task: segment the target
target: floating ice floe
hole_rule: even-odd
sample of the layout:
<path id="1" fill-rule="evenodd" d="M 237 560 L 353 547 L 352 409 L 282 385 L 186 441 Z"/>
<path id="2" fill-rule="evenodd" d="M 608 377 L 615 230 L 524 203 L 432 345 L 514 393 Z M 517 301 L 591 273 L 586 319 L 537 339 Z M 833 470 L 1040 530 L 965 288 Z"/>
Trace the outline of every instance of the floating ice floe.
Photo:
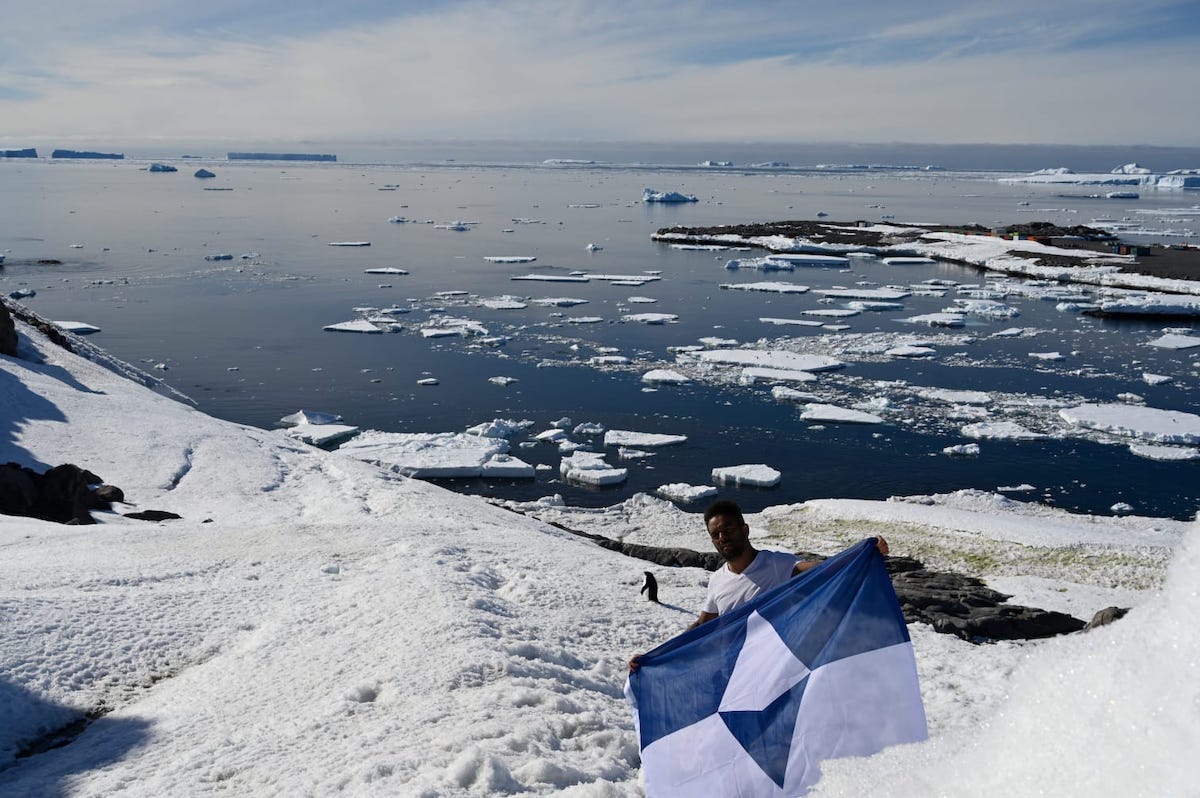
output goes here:
<path id="1" fill-rule="evenodd" d="M 527 303 L 516 297 L 510 296 L 501 296 L 503 297 L 487 298 L 480 301 L 480 306 L 494 310 L 519 310 L 527 308 Z"/>
<path id="2" fill-rule="evenodd" d="M 228 253 L 220 253 L 207 255 L 203 258 L 207 261 L 224 261 L 233 259 L 233 255 Z"/>
<path id="3" fill-rule="evenodd" d="M 510 280 L 517 281 L 565 282 L 574 283 L 586 283 L 590 282 L 590 277 L 579 275 L 539 274 L 525 274 L 521 275 L 510 276 Z"/>
<path id="4" fill-rule="evenodd" d="M 327 246 L 342 247 L 367 247 L 371 245 L 371 241 L 341 241 L 339 242 L 329 242 Z"/>
<path id="5" fill-rule="evenodd" d="M 1170 446 L 1147 444 L 1131 444 L 1129 446 L 1130 452 L 1137 456 L 1152 460 L 1172 462 L 1177 461 L 1183 461 L 1200 460 L 1200 449 L 1193 447 Z"/>
<path id="6" fill-rule="evenodd" d="M 697 196 L 684 194 L 676 191 L 658 192 L 651 188 L 645 188 L 643 192 L 642 199 L 643 203 L 685 203 L 698 202 Z"/>
<path id="7" fill-rule="evenodd" d="M 815 289 L 815 293 L 831 298 L 859 299 L 891 301 L 899 300 L 911 295 L 911 291 L 897 289 L 883 288 L 874 289 L 868 288 L 831 288 L 829 289 Z"/>
<path id="8" fill-rule="evenodd" d="M 604 425 L 596 422 L 584 422 L 576 426 L 572 432 L 576 435 L 586 436 L 601 435 L 607 431 Z"/>
<path id="9" fill-rule="evenodd" d="M 892 266 L 915 265 L 926 265 L 936 263 L 936 261 L 928 257 L 910 256 L 897 256 L 895 257 L 885 257 L 880 260 L 886 265 Z"/>
<path id="10" fill-rule="evenodd" d="M 932 356 L 936 354 L 936 350 L 930 347 L 911 344 L 901 344 L 886 350 L 883 354 L 893 357 L 915 358 Z"/>
<path id="11" fill-rule="evenodd" d="M 85 335 L 100 332 L 101 328 L 95 326 L 84 322 L 76 321 L 53 321 L 52 323 L 58 327 L 68 332 L 79 335 Z"/>
<path id="12" fill-rule="evenodd" d="M 527 420 L 519 421 L 508 419 L 495 419 L 491 421 L 481 423 L 464 430 L 468 434 L 493 438 L 507 438 L 524 430 L 533 425 L 532 421 Z"/>
<path id="13" fill-rule="evenodd" d="M 728 270 L 753 269 L 764 271 L 793 271 L 798 267 L 845 267 L 849 265 L 849 260 L 843 256 L 808 254 L 772 254 L 765 257 L 732 259 L 726 262 L 724 267 Z"/>
<path id="14" fill-rule="evenodd" d="M 964 425 L 961 429 L 961 433 L 968 437 L 979 439 L 1039 440 L 1049 436 L 1031 431 L 1016 422 L 1006 421 L 999 422 L 986 422 Z"/>
<path id="15" fill-rule="evenodd" d="M 587 304 L 589 300 L 579 298 L 565 297 L 547 297 L 543 298 L 536 298 L 529 300 L 533 304 L 542 306 L 561 307 L 571 307 L 583 304 Z"/>
<path id="16" fill-rule="evenodd" d="M 805 421 L 818 422 L 862 424 L 880 424 L 884 422 L 883 418 L 877 415 L 857 410 L 844 408 L 829 404 L 817 403 L 809 403 L 799 416 Z"/>
<path id="17" fill-rule="evenodd" d="M 363 271 L 367 274 L 392 275 L 398 276 L 409 275 L 408 271 L 400 268 L 392 267 L 379 267 L 377 268 L 370 268 Z"/>
<path id="18" fill-rule="evenodd" d="M 1103 315 L 1162 316 L 1169 317 L 1200 317 L 1200 298 L 1186 296 L 1175 294 L 1154 294 L 1128 296 L 1103 300 L 1097 312 Z"/>
<path id="19" fill-rule="evenodd" d="M 298 424 L 285 431 L 288 436 L 316 446 L 327 446 L 350 438 L 359 433 L 359 427 L 353 426 L 329 423 L 321 424 Z"/>
<path id="20" fill-rule="evenodd" d="M 383 330 L 378 326 L 369 321 L 360 319 L 356 320 L 327 325 L 322 328 L 325 331 L 354 333 L 371 334 L 382 334 Z"/>
<path id="21" fill-rule="evenodd" d="M 859 300 L 854 300 L 847 303 L 847 307 L 857 310 L 874 311 L 902 310 L 905 309 L 905 304 L 898 302 Z"/>
<path id="22" fill-rule="evenodd" d="M 1172 333 L 1168 333 L 1155 340 L 1150 341 L 1148 345 L 1168 349 L 1181 350 L 1200 346 L 1200 337 L 1182 334 Z"/>
<path id="23" fill-rule="evenodd" d="M 622 316 L 622 321 L 642 323 L 649 325 L 661 325 L 670 322 L 674 322 L 678 321 L 678 315 L 666 313 L 642 313 L 638 314 L 628 314 Z"/>
<path id="24" fill-rule="evenodd" d="M 608 282 L 617 285 L 627 285 L 633 283 L 643 284 L 649 282 L 661 281 L 662 277 L 656 273 L 632 274 L 592 273 L 581 273 L 593 280 Z"/>
<path id="25" fill-rule="evenodd" d="M 535 479 L 536 471 L 534 466 L 509 454 L 496 454 L 482 464 L 480 476 L 484 478 L 507 479 Z"/>
<path id="26" fill-rule="evenodd" d="M 667 434 L 645 433 L 623 430 L 609 430 L 604 433 L 604 446 L 655 448 L 671 445 L 681 444 L 687 441 L 687 436 Z"/>
<path id="27" fill-rule="evenodd" d="M 389 217 L 387 221 L 391 223 L 395 223 L 399 224 L 406 223 L 409 221 L 405 216 L 399 215 L 394 215 L 396 216 Z"/>
<path id="28" fill-rule="evenodd" d="M 312 425 L 328 425 L 343 421 L 343 416 L 337 414 L 318 411 L 311 411 L 301 410 L 295 413 L 285 416 L 279 420 L 279 424 L 287 426 Z"/>
<path id="29" fill-rule="evenodd" d="M 568 323 L 575 324 L 591 324 L 600 323 L 604 321 L 603 317 L 595 316 L 579 316 L 575 317 L 565 317 L 563 320 Z"/>
<path id="30" fill-rule="evenodd" d="M 500 386 L 507 386 L 518 381 L 518 379 L 516 378 L 505 376 L 494 376 L 489 378 L 488 377 L 488 382 Z"/>
<path id="31" fill-rule="evenodd" d="M 1142 372 L 1142 380 L 1149 385 L 1158 385 L 1171 382 L 1173 378 L 1171 376 L 1158 374 L 1147 372 Z"/>
<path id="32" fill-rule="evenodd" d="M 624 468 L 615 468 L 606 463 L 602 453 L 577 451 L 562 459 L 559 472 L 566 481 L 592 486 L 603 486 L 623 483 L 627 479 L 628 470 Z"/>
<path id="33" fill-rule="evenodd" d="M 1056 350 L 1051 352 L 1032 352 L 1028 353 L 1028 356 L 1035 359 L 1046 361 L 1060 361 L 1065 360 L 1065 356 Z"/>
<path id="34" fill-rule="evenodd" d="M 617 355 L 598 355 L 589 358 L 588 363 L 591 365 L 628 365 L 631 361 L 627 356 Z"/>
<path id="35" fill-rule="evenodd" d="M 484 464 L 494 456 L 508 452 L 509 446 L 506 440 L 459 433 L 391 433 L 368 430 L 340 446 L 337 451 L 351 457 L 385 467 L 407 476 L 419 478 L 474 478 L 482 474 Z"/>
<path id="36" fill-rule="evenodd" d="M 740 373 L 740 381 L 744 384 L 753 384 L 758 381 L 779 382 L 810 382 L 818 379 L 815 375 L 806 371 L 781 369 L 765 367 L 744 367 Z"/>
<path id="37" fill-rule="evenodd" d="M 1124 404 L 1085 404 L 1076 407 L 1059 409 L 1059 416 L 1074 426 L 1162 444 L 1200 444 L 1200 416 L 1190 413 L 1145 407 L 1137 407 Z"/>
<path id="38" fill-rule="evenodd" d="M 682 503 L 689 503 L 714 496 L 719 492 L 714 486 L 697 486 L 686 483 L 671 483 L 657 487 L 655 492 L 666 499 Z"/>
<path id="39" fill-rule="evenodd" d="M 800 403 L 806 403 L 815 401 L 818 397 L 814 394 L 797 390 L 786 386 L 777 385 L 772 387 L 771 392 L 772 397 L 779 401 L 788 401 Z"/>
<path id="40" fill-rule="evenodd" d="M 639 296 L 630 296 L 626 301 L 632 304 L 654 304 L 658 302 L 658 299 L 649 297 Z"/>
<path id="41" fill-rule="evenodd" d="M 760 317 L 758 322 L 782 326 L 797 326 L 818 327 L 822 326 L 823 322 L 812 320 L 807 320 L 783 318 L 764 317 Z"/>
<path id="42" fill-rule="evenodd" d="M 487 336 L 489 331 L 484 325 L 477 321 L 467 319 L 451 317 L 443 317 L 431 321 L 429 325 L 421 328 L 421 336 L 427 338 L 434 338 L 460 336 L 464 337 L 479 336 Z"/>
<path id="43" fill-rule="evenodd" d="M 955 404 L 983 405 L 992 403 L 992 396 L 984 391 L 957 390 L 934 388 L 922 388 L 917 391 L 917 395 L 922 398 L 940 401 Z"/>
<path id="44" fill-rule="evenodd" d="M 737 486 L 758 487 L 775 487 L 781 480 L 781 472 L 765 464 L 747 464 L 742 465 L 713 468 L 711 473 L 713 481 L 719 484 L 732 484 Z"/>
<path id="45" fill-rule="evenodd" d="M 845 362 L 828 356 L 803 354 L 784 351 L 774 351 L 743 349 L 711 349 L 689 355 L 705 362 L 778 369 L 788 371 L 817 372 L 844 368 Z"/>
<path id="46" fill-rule="evenodd" d="M 690 378 L 676 371 L 667 369 L 654 369 L 646 372 L 642 376 L 642 381 L 655 384 L 681 384 L 690 382 Z"/>
<path id="47" fill-rule="evenodd" d="M 801 294 L 810 291 L 809 286 L 791 283 L 764 281 L 762 282 L 739 283 L 733 284 L 725 283 L 719 284 L 721 289 L 787 294 Z"/>
<path id="48" fill-rule="evenodd" d="M 537 260 L 536 256 L 483 256 L 483 260 L 493 263 L 514 264 L 530 263 Z"/>
<path id="49" fill-rule="evenodd" d="M 724 338 L 713 336 L 706 336 L 698 339 L 699 343 L 703 345 L 703 348 L 708 348 L 712 349 L 734 347 L 741 345 L 737 339 Z M 690 350 L 683 347 L 676 347 L 679 352 L 690 351 L 702 351 L 700 350 Z"/>
<path id="50" fill-rule="evenodd" d="M 800 312 L 804 315 L 809 316 L 831 318 L 844 318 L 853 317 L 859 315 L 860 311 L 852 309 L 843 309 L 829 308 L 827 309 L 820 309 L 804 310 Z"/>
<path id="51" fill-rule="evenodd" d="M 939 327 L 956 328 L 965 326 L 965 319 L 961 313 L 940 312 L 920 315 L 898 320 L 903 322 L 917 324 L 925 324 L 932 327 Z"/>
<path id="52" fill-rule="evenodd" d="M 567 439 L 567 434 L 564 429 L 556 428 L 549 429 L 537 434 L 534 439 L 539 442 L 550 443 L 558 443 Z"/>
<path id="53" fill-rule="evenodd" d="M 979 444 L 971 443 L 967 444 L 954 445 L 943 448 L 942 453 L 952 457 L 957 456 L 978 456 L 980 452 Z"/>
<path id="54" fill-rule="evenodd" d="M 976 299 L 955 299 L 957 308 L 948 312 L 956 312 L 997 319 L 1014 317 L 1021 314 L 1018 310 L 1008 305 L 994 300 Z"/>
<path id="55" fill-rule="evenodd" d="M 432 377 L 425 378 L 417 379 L 417 384 L 423 386 L 430 387 L 439 385 L 440 381 L 436 378 Z"/>

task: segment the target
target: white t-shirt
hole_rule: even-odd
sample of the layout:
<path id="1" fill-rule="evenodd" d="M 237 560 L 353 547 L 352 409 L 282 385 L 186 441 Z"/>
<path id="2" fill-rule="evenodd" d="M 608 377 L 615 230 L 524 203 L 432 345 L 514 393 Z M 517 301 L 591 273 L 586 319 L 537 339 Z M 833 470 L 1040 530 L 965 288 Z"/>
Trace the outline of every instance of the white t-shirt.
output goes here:
<path id="1" fill-rule="evenodd" d="M 738 607 L 762 593 L 785 582 L 790 578 L 799 559 L 791 553 L 760 549 L 751 563 L 741 574 L 732 573 L 726 563 L 711 575 L 703 611 L 722 615 Z"/>

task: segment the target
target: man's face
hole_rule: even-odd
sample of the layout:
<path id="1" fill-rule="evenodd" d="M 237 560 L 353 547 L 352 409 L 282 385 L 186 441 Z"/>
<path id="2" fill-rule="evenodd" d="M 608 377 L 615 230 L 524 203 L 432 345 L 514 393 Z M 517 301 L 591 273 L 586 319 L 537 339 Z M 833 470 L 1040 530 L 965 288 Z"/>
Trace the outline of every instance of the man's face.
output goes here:
<path id="1" fill-rule="evenodd" d="M 733 517 L 721 515 L 711 517 L 707 526 L 713 546 L 726 560 L 732 560 L 744 553 L 749 543 L 748 537 L 749 529 L 747 525 Z"/>

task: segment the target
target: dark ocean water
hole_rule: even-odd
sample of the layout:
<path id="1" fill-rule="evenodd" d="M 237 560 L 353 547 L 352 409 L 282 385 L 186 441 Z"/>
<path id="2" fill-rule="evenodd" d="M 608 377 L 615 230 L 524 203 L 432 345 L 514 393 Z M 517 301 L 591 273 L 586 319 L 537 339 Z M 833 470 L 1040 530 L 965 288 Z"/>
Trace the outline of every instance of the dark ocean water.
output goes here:
<path id="1" fill-rule="evenodd" d="M 553 466 L 533 481 L 452 481 L 453 489 L 523 500 L 561 492 L 570 503 L 602 506 L 671 481 L 706 485 L 712 467 L 762 461 L 783 471 L 782 485 L 770 490 L 722 489 L 751 508 L 821 497 L 866 497 L 1032 485 L 1015 497 L 1101 514 L 1121 500 L 1140 514 L 1191 517 L 1200 503 L 1199 462 L 1163 463 L 1134 457 L 1125 446 L 1074 437 L 1029 441 L 982 441 L 979 458 L 950 458 L 941 449 L 968 441 L 943 408 L 914 396 L 918 386 L 994 392 L 993 420 L 1012 418 L 1047 432 L 1059 426 L 1055 406 L 1137 393 L 1152 407 L 1195 412 L 1197 354 L 1146 347 L 1169 324 L 1089 320 L 1038 298 L 1007 298 L 1020 315 L 1006 320 L 973 319 L 970 328 L 949 333 L 906 325 L 898 319 L 944 309 L 955 297 L 908 297 L 904 310 L 851 316 L 846 332 L 762 324 L 760 316 L 796 318 L 805 310 L 837 308 L 813 294 L 790 296 L 721 290 L 720 283 L 778 279 L 819 287 L 872 283 L 910 284 L 933 278 L 978 284 L 980 272 L 947 264 L 898 268 L 867 261 L 846 269 L 809 269 L 783 275 L 725 271 L 730 253 L 676 250 L 649 238 L 660 227 L 815 218 L 997 224 L 1041 220 L 1067 224 L 1195 205 L 1191 193 L 1145 190 L 1138 201 L 1063 196 L 1064 188 L 1010 185 L 994 180 L 999 172 L 1058 166 L 1105 171 L 1134 160 L 1161 170 L 1200 166 L 1200 151 L 1141 148 L 562 144 L 315 144 L 285 149 L 339 154 L 338 165 L 174 160 L 181 172 L 151 175 L 140 162 L 0 162 L 1 290 L 36 289 L 27 305 L 52 319 L 84 321 L 103 328 L 90 339 L 123 359 L 154 371 L 212 415 L 267 428 L 298 408 L 334 411 L 360 427 L 403 432 L 457 431 L 492 418 L 533 419 L 533 434 L 563 416 L 616 429 L 686 434 L 689 442 L 628 463 L 631 478 L 620 487 L 592 491 L 558 481 L 558 452 L 546 445 L 514 451 L 526 461 Z M 843 354 L 850 336 L 894 337 L 903 333 L 936 337 L 937 357 L 915 361 L 847 355 L 848 368 L 822 377 L 814 389 L 823 401 L 880 408 L 888 423 L 879 426 L 809 425 L 793 404 L 773 401 L 767 385 L 697 384 L 646 392 L 640 374 L 675 361 L 669 349 L 711 335 L 746 342 L 789 335 L 813 350 Z M 473 318 L 509 340 L 494 349 L 462 339 L 423 339 L 416 330 L 441 314 Z M 404 307 L 402 333 L 371 336 L 325 333 L 322 326 L 355 318 L 357 307 Z M 566 274 L 575 270 L 618 274 L 661 273 L 662 280 L 637 287 L 512 281 L 520 273 Z M 529 298 L 586 298 L 581 306 L 486 310 L 477 299 L 511 294 Z M 639 203 L 644 186 L 695 194 L 701 201 L 679 207 Z M 677 313 L 678 323 L 656 326 L 620 322 L 622 314 L 639 312 Z M 587 361 L 612 347 L 633 360 L 627 368 L 597 368 Z M 937 165 L 945 169 L 811 169 L 819 164 Z M 536 255 L 533 265 L 495 264 L 483 259 L 495 255 Z M 788 160 L 789 169 L 739 169 L 737 165 Z M 368 275 L 364 268 L 406 268 L 407 276 Z M 1022 338 L 990 337 L 1008 326 L 1029 330 Z M 601 316 L 599 325 L 566 324 L 569 316 Z M 190 177 L 201 164 L 218 173 L 210 182 Z M 1171 376 L 1170 383 L 1147 385 L 1142 372 Z M 438 228 L 450 221 L 471 222 L 466 233 Z M 698 167 L 701 160 L 734 161 L 732 168 Z M 371 247 L 329 247 L 328 242 L 360 240 Z M 486 382 L 493 375 L 518 379 L 506 388 Z M 1062 352 L 1059 362 L 1031 358 L 1029 354 Z M 599 162 L 544 165 L 546 158 Z M 437 376 L 436 388 L 416 385 L 423 376 Z M 223 147 L 185 151 L 219 156 Z M 204 260 L 217 253 L 233 254 L 232 261 Z"/>

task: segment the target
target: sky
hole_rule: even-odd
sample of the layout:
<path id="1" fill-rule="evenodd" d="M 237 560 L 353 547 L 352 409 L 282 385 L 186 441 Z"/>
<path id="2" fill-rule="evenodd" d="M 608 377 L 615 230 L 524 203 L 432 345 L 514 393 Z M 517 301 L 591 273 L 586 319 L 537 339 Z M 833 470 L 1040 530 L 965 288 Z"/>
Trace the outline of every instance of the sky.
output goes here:
<path id="1" fill-rule="evenodd" d="M 176 0 L 48 0 L 6 8 L 0 35 L 0 148 L 90 140 L 422 140 L 815 141 L 1194 145 L 1200 122 L 1200 93 L 1193 80 L 1200 56 L 1200 7 L 1191 0 L 1083 0 L 994 2 L 935 0 L 914 4 L 867 0 L 838 4 L 800 0 L 757 0 L 738 4 L 682 0 L 616 0 L 606 3 L 559 0 L 450 1 Z"/>

